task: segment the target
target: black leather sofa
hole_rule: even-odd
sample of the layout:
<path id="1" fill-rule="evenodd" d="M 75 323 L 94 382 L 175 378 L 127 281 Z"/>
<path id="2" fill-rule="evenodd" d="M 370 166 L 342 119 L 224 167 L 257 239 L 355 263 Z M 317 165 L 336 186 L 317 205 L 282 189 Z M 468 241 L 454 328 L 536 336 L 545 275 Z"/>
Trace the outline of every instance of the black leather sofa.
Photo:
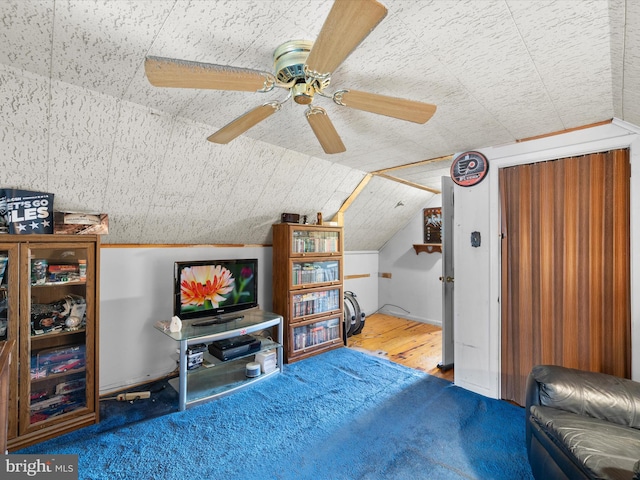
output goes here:
<path id="1" fill-rule="evenodd" d="M 533 368 L 527 380 L 526 403 L 526 443 L 529 461 L 536 480 L 576 479 L 591 479 L 640 480 L 640 383 L 600 373 L 590 372 L 550 365 L 540 365 Z"/>

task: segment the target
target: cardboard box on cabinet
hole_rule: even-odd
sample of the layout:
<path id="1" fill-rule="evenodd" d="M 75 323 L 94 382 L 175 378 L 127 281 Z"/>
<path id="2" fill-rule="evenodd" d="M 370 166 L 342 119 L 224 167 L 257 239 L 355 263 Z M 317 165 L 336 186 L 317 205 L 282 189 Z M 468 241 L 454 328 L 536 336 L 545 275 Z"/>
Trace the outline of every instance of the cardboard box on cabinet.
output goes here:
<path id="1" fill-rule="evenodd" d="M 54 234 L 93 234 L 97 235 L 108 234 L 108 215 L 100 213 L 63 212 L 62 212 L 54 212 Z"/>

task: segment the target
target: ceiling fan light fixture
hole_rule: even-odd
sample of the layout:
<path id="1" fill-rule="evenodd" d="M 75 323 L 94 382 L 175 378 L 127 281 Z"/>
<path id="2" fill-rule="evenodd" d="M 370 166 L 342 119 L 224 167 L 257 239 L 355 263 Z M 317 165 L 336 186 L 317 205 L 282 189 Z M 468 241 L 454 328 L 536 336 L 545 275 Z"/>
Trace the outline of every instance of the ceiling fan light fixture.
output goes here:
<path id="1" fill-rule="evenodd" d="M 291 40 L 282 44 L 275 49 L 273 57 L 274 59 L 274 67 L 278 81 L 286 85 L 293 80 L 305 77 L 304 65 L 314 42 L 307 40 Z"/>
<path id="2" fill-rule="evenodd" d="M 292 88 L 292 93 L 294 101 L 299 104 L 304 105 L 309 105 L 313 100 L 314 95 L 315 91 L 314 86 L 303 81 L 302 81 L 295 84 Z"/>

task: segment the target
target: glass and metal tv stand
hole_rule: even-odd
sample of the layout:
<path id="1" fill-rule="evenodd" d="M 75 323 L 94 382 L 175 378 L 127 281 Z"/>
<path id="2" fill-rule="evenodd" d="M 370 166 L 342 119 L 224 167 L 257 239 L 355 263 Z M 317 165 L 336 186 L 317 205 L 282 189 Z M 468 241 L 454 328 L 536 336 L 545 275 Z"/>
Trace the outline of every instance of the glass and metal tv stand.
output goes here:
<path id="1" fill-rule="evenodd" d="M 228 322 L 197 326 L 193 325 L 203 320 L 188 320 L 182 322 L 182 330 L 173 333 L 169 329 L 169 322 L 157 322 L 155 328 L 175 340 L 179 342 L 179 376 L 169 382 L 179 393 L 179 410 L 182 411 L 191 406 L 238 391 L 248 386 L 282 372 L 283 364 L 282 343 L 283 339 L 282 316 L 255 308 L 234 314 L 235 319 Z M 237 337 L 243 335 L 251 335 L 260 341 L 260 349 L 228 360 L 221 360 L 204 351 L 202 365 L 194 369 L 188 369 L 188 351 L 190 346 L 210 343 L 216 341 Z M 247 363 L 253 362 L 257 352 L 275 351 L 277 360 L 276 368 L 266 373 L 262 373 L 257 376 L 247 377 L 246 372 Z"/>

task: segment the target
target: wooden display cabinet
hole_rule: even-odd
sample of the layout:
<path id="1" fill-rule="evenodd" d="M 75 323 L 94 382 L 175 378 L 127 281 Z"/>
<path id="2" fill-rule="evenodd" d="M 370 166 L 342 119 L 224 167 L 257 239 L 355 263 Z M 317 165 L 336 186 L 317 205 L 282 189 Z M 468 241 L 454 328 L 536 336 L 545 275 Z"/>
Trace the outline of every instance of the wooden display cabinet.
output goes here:
<path id="1" fill-rule="evenodd" d="M 5 309 L 0 308 L 0 340 L 15 340 L 9 374 L 9 395 L 8 450 L 13 451 L 98 422 L 99 418 L 98 375 L 98 317 L 99 235 L 5 235 L 0 236 L 0 258 L 7 257 L 8 261 L 0 289 Z"/>
<path id="2" fill-rule="evenodd" d="M 284 360 L 289 363 L 332 349 L 343 346 L 343 231 L 341 227 L 331 227 L 285 223 L 273 225 L 273 311 L 283 317 L 284 329 Z"/>

